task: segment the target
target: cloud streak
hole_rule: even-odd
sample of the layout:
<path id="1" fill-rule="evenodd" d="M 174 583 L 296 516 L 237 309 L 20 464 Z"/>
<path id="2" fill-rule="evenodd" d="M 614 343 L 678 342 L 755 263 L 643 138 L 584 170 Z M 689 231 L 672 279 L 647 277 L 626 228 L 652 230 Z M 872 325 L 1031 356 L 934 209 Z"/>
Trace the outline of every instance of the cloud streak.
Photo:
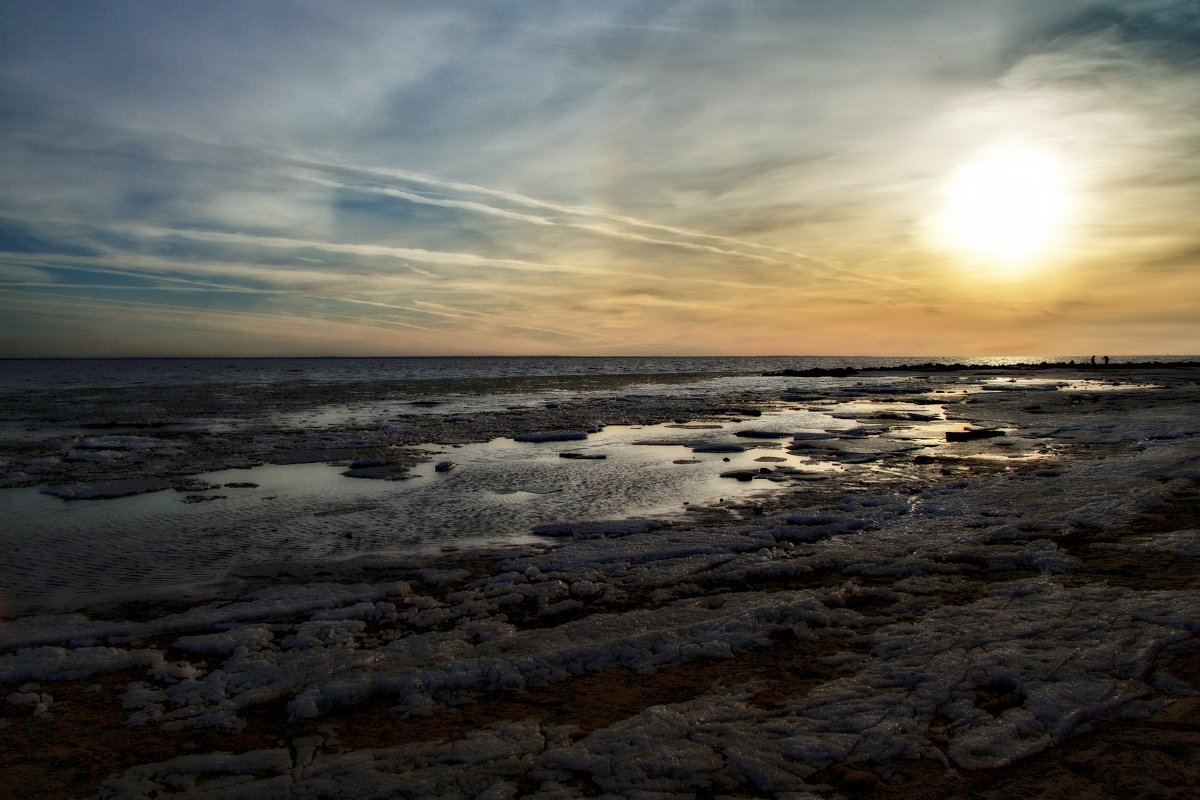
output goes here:
<path id="1" fill-rule="evenodd" d="M 1168 309 L 1171 319 L 1200 318 L 1200 239 L 1192 218 L 1200 202 L 1200 17 L 1183 0 L 964 4 L 943 0 L 891 3 L 683 2 L 539 3 L 337 4 L 99 4 L 0 2 L 0 119 L 0 288 L 11 312 L 0 317 L 0 344 L 8 354 L 105 342 L 140 353 L 148 347 L 103 326 L 119 324 L 115 308 L 137 313 L 138 331 L 170 352 L 258 353 L 257 326 L 278 353 L 525 353 L 894 352 L 930 354 L 1040 339 L 1049 353 L 1101 336 L 1089 349 L 1200 350 L 1200 333 L 1156 322 L 1150 309 Z M 1079 196 L 1067 244 L 1011 280 L 929 240 L 926 228 L 948 174 L 997 141 L 1018 137 L 1059 154 Z M 88 335 L 68 334 L 70 306 Z"/>
<path id="2" fill-rule="evenodd" d="M 413 202 L 468 210 L 541 226 L 561 225 L 629 241 L 700 251 L 763 263 L 816 269 L 826 273 L 870 282 L 897 280 L 892 275 L 874 276 L 854 272 L 837 263 L 799 252 L 767 245 L 744 239 L 673 226 L 590 207 L 558 204 L 520 194 L 394 169 L 372 168 L 299 159 L 293 162 L 304 166 L 377 179 L 396 180 L 425 187 L 491 198 L 522 207 L 551 212 L 557 216 L 538 216 L 476 201 L 433 197 L 413 191 L 381 186 L 344 184 L 324 178 L 301 175 L 296 177 L 327 187 L 383 195 Z M 639 230 L 667 234 L 670 238 L 652 236 Z"/>

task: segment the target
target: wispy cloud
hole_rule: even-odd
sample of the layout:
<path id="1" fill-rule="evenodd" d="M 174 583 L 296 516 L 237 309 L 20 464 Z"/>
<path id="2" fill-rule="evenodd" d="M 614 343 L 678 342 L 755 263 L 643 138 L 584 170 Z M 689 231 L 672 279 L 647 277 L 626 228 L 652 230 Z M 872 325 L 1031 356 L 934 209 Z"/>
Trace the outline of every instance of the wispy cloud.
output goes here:
<path id="1" fill-rule="evenodd" d="M 12 312 L 0 319 L 0 341 L 35 349 L 75 309 L 96 341 L 134 343 L 102 329 L 128 311 L 151 341 L 155 318 L 214 352 L 254 352 L 254 328 L 268 331 L 272 348 L 294 353 L 328 345 L 339 352 L 487 352 L 924 351 L 1031 341 L 1078 343 L 1083 333 L 1144 344 L 1168 329 L 1122 304 L 1200 315 L 1200 239 L 1191 216 L 1200 203 L 1200 19 L 1185 0 L 965 4 L 942 0 L 907 3 L 642 2 L 568 3 L 309 4 L 80 4 L 5 2 L 0 48 L 0 288 Z M 1055 260 L 1011 283 L 929 243 L 922 232 L 948 173 L 998 137 L 1018 135 L 1056 150 L 1074 178 L 1080 205 L 1069 246 Z M 51 338 L 67 349 L 84 341 L 64 332 Z M 1200 333 L 1183 333 L 1188 349 L 1200 349 Z"/>
<path id="2" fill-rule="evenodd" d="M 493 258 L 469 252 L 431 251 L 419 248 L 396 247 L 369 243 L 350 243 L 296 239 L 274 236 L 261 236 L 221 231 L 196 230 L 180 228 L 171 229 L 143 226 L 135 226 L 124 229 L 141 236 L 188 239 L 207 242 L 241 244 L 261 248 L 297 250 L 312 250 L 362 256 L 377 256 L 442 265 L 453 265 L 536 272 L 555 272 L 581 274 L 604 274 L 605 270 L 561 264 L 540 263 L 506 258 Z"/>
<path id="3" fill-rule="evenodd" d="M 518 206 L 551 212 L 554 216 L 536 216 L 481 202 L 428 196 L 414 191 L 380 186 L 347 184 L 302 174 L 297 177 L 325 186 L 400 198 L 412 202 L 464 209 L 537 225 L 561 225 L 625 240 L 707 252 L 720 255 L 772 264 L 812 268 L 828 273 L 868 281 L 893 280 L 893 276 L 871 276 L 858 273 L 834 262 L 796 251 L 767 245 L 744 239 L 673 226 L 590 207 L 554 203 L 524 195 L 402 170 L 340 164 L 295 158 L 294 162 L 305 166 L 378 179 L 396 180 L 425 187 L 490 198 Z M 668 236 L 653 236 L 638 231 L 650 231 Z"/>

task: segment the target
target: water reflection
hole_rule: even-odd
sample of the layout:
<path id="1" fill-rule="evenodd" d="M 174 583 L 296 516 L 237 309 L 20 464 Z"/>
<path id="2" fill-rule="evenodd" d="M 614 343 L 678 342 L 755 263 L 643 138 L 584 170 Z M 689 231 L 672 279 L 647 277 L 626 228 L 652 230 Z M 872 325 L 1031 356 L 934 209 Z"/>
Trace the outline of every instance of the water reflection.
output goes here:
<path id="1" fill-rule="evenodd" d="M 789 468 L 812 470 L 828 468 L 812 459 L 786 452 L 776 442 L 740 439 L 735 432 L 746 427 L 808 428 L 839 423 L 821 414 L 793 410 L 745 423 L 730 423 L 715 427 L 614 426 L 576 442 L 523 443 L 509 439 L 429 450 L 432 461 L 415 469 L 408 480 L 388 481 L 343 478 L 341 466 L 322 464 L 271 465 L 195 475 L 213 488 L 188 495 L 170 490 L 115 499 L 63 501 L 31 489 L 0 489 L 0 513 L 10 523 L 0 535 L 0 545 L 9 556 L 0 567 L 0 581 L 10 598 L 10 610 L 70 608 L 118 593 L 171 588 L 220 579 L 232 570 L 263 561 L 339 559 L 367 552 L 410 554 L 446 548 L 530 541 L 534 525 L 683 513 L 686 506 L 731 500 L 774 488 L 765 481 L 737 481 L 720 477 L 723 471 Z M 738 441 L 750 450 L 733 453 L 694 453 L 691 446 L 704 441 Z M 451 461 L 454 468 L 442 473 L 435 470 L 436 461 Z M 604 458 L 562 458 L 563 451 Z M 767 454 L 777 461 L 756 461 Z"/>

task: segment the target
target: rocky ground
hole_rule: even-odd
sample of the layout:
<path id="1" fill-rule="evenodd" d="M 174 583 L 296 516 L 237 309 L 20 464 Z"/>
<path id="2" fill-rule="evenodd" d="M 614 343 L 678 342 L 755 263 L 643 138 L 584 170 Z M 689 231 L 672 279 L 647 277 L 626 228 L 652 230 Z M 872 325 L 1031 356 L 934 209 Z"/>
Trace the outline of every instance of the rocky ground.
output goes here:
<path id="1" fill-rule="evenodd" d="M 1200 780 L 1200 648 L 1200 430 L 1198 373 L 1147 369 L 1100 380 L 1073 371 L 904 376 L 889 382 L 782 379 L 777 390 L 734 393 L 699 404 L 677 396 L 555 396 L 554 405 L 501 410 L 458 423 L 436 414 L 405 420 L 407 440 L 365 427 L 351 457 L 396 455 L 417 442 L 635 422 L 746 419 L 782 404 L 832 409 L 851 426 L 832 436 L 798 431 L 783 447 L 837 461 L 843 469 L 823 480 L 764 468 L 760 496 L 661 519 L 559 526 L 544 546 L 452 553 L 424 559 L 367 558 L 263 577 L 238 597 L 202 602 L 114 607 L 68 615 L 19 617 L 0 626 L 0 793 L 31 797 L 1127 797 L 1187 797 Z M 320 444 L 250 413 L 223 433 L 171 430 L 172 415 L 129 417 L 127 399 L 90 406 L 83 424 L 114 424 L 7 447 L 7 482 L 182 479 L 184 452 L 201 453 L 204 465 L 321 449 Z M 90 436 L 162 437 L 210 437 L 207 446 L 119 449 L 106 463 L 65 457 Z M 1004 433 L 947 443 L 946 430 Z M 121 408 L 120 418 L 98 420 L 102 406 Z M 230 405 L 214 403 L 211 417 L 228 416 Z"/>

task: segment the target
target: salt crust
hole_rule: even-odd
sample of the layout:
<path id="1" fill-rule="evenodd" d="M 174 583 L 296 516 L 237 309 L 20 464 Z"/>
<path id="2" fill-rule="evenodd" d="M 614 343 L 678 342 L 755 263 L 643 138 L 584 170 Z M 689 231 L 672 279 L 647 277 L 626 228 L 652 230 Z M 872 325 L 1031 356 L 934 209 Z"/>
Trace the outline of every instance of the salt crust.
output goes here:
<path id="1" fill-rule="evenodd" d="M 994 585 L 990 595 L 964 606 L 942 606 L 916 619 L 886 625 L 871 634 L 871 654 L 856 671 L 768 712 L 749 703 L 752 686 L 718 689 L 683 703 L 654 707 L 575 742 L 531 722 L 494 724 L 451 746 L 429 743 L 385 750 L 315 756 L 309 765 L 283 764 L 284 751 L 245 755 L 246 762 L 179 760 L 131 771 L 107 787 L 100 797 L 135 796 L 201 775 L 228 774 L 220 784 L 223 797 L 259 797 L 272 786 L 298 796 L 473 795 L 522 773 L 542 787 L 533 797 L 569 796 L 572 776 L 584 773 L 609 796 L 674 796 L 752 786 L 763 793 L 796 790 L 818 769 L 845 761 L 880 765 L 895 757 L 933 756 L 965 769 L 1003 765 L 1052 745 L 1088 721 L 1114 715 L 1144 713 L 1156 657 L 1163 647 L 1200 631 L 1200 599 L 1195 592 L 1144 592 L 1101 586 L 1066 587 L 1054 580 L 1053 543 L 1037 539 L 1017 544 L 1008 559 L 1046 568 L 1044 577 Z M 1026 480 L 1009 478 L 929 496 L 915 506 L 900 498 L 863 498 L 852 503 L 855 520 L 871 523 L 792 550 L 782 550 L 772 532 L 797 520 L 773 519 L 735 533 L 735 546 L 676 541 L 655 531 L 603 539 L 578 539 L 547 553 L 508 560 L 509 571 L 478 581 L 446 603 L 455 628 L 404 637 L 368 651 L 336 644 L 293 651 L 280 647 L 241 650 L 205 678 L 162 688 L 163 699 L 149 695 L 130 721 L 229 725 L 247 702 L 292 694 L 291 713 L 300 718 L 374 694 L 389 696 L 410 713 L 423 714 L 470 691 L 527 687 L 617 665 L 641 670 L 766 645 L 766 631 L 788 625 L 800 636 L 836 636 L 866 624 L 866 616 L 833 607 L 833 591 L 735 593 L 618 613 L 599 613 L 549 629 L 517 630 L 490 611 L 516 599 L 549 602 L 572 589 L 563 568 L 604 590 L 675 586 L 683 577 L 749 572 L 767 562 L 833 563 L 845 570 L 912 575 L 897 585 L 900 602 L 916 606 L 920 579 L 955 574 L 955 564 L 993 561 L 988 529 L 960 527 L 1007 482 Z M 1118 470 L 1101 463 L 1077 468 L 1051 510 L 1030 497 L 1033 513 L 1069 519 L 1094 502 L 1095 490 L 1130 475 L 1128 462 Z M 977 689 L 997 684 L 1011 687 L 1025 702 L 994 716 L 974 704 Z M 1115 504 L 1110 522 L 1126 517 L 1158 490 L 1147 480 Z M 1136 457 L 1143 477 L 1180 466 L 1161 449 Z M 940 752 L 928 734 L 936 718 L 947 728 L 948 745 Z M 953 495 L 966 502 L 964 513 L 951 514 L 945 502 Z M 412 605 L 419 613 L 442 607 L 432 600 Z"/>
<path id="2" fill-rule="evenodd" d="M 63 680 L 145 665 L 147 681 L 133 682 L 123 697 L 133 724 L 240 726 L 242 708 L 282 697 L 296 719 L 375 696 L 391 697 L 400 712 L 422 714 L 480 691 L 526 688 L 616 666 L 652 671 L 700 657 L 724 657 L 770 644 L 772 632 L 787 629 L 798 638 L 838 641 L 869 625 L 870 656 L 834 657 L 849 673 L 767 710 L 751 703 L 755 685 L 715 687 L 686 702 L 654 707 L 576 740 L 532 720 L 494 723 L 452 743 L 424 742 L 389 749 L 326 753 L 312 743 L 242 754 L 197 754 L 132 768 L 108 782 L 96 797 L 264 797 L 517 796 L 516 775 L 539 788 L 523 797 L 575 797 L 580 773 L 610 797 L 674 797 L 745 789 L 803 798 L 806 778 L 824 767 L 849 761 L 879 766 L 896 757 L 932 757 L 965 769 L 999 766 L 1044 749 L 1096 718 L 1145 714 L 1160 651 L 1200 631 L 1200 593 L 1063 584 L 1056 576 L 1079 566 L 1051 537 L 1073 529 L 1111 530 L 1165 499 L 1173 481 L 1200 475 L 1195 420 L 1151 410 L 1118 426 L 1097 427 L 1085 416 L 1055 415 L 1053 426 L 1037 429 L 1026 419 L 1022 434 L 1125 447 L 1118 456 L 1047 471 L 933 485 L 920 493 L 851 494 L 836 508 L 768 515 L 740 528 L 677 531 L 619 524 L 567 530 L 559 548 L 501 558 L 489 577 L 446 581 L 447 594 L 426 593 L 421 581 L 279 586 L 228 604 L 206 606 L 146 623 L 102 623 L 79 616 L 18 619 L 0 632 L 0 681 Z M 843 608 L 853 586 L 695 596 L 698 586 L 810 574 L 891 577 L 889 618 Z M 1031 569 L 1041 576 L 993 584 L 985 597 L 962 605 L 938 605 L 930 597 L 960 585 L 964 572 Z M 1020 391 L 993 392 L 971 422 L 1009 425 Z M 181 649 L 206 655 L 207 671 L 136 644 L 137 638 L 171 634 Z M 1196 531 L 1179 531 L 1122 544 L 1191 555 Z M 520 628 L 510 620 L 550 610 L 592 612 L 548 627 Z M 1023 702 L 995 714 L 976 704 L 977 693 L 1004 686 Z M 946 731 L 944 751 L 929 736 L 935 723 Z"/>

